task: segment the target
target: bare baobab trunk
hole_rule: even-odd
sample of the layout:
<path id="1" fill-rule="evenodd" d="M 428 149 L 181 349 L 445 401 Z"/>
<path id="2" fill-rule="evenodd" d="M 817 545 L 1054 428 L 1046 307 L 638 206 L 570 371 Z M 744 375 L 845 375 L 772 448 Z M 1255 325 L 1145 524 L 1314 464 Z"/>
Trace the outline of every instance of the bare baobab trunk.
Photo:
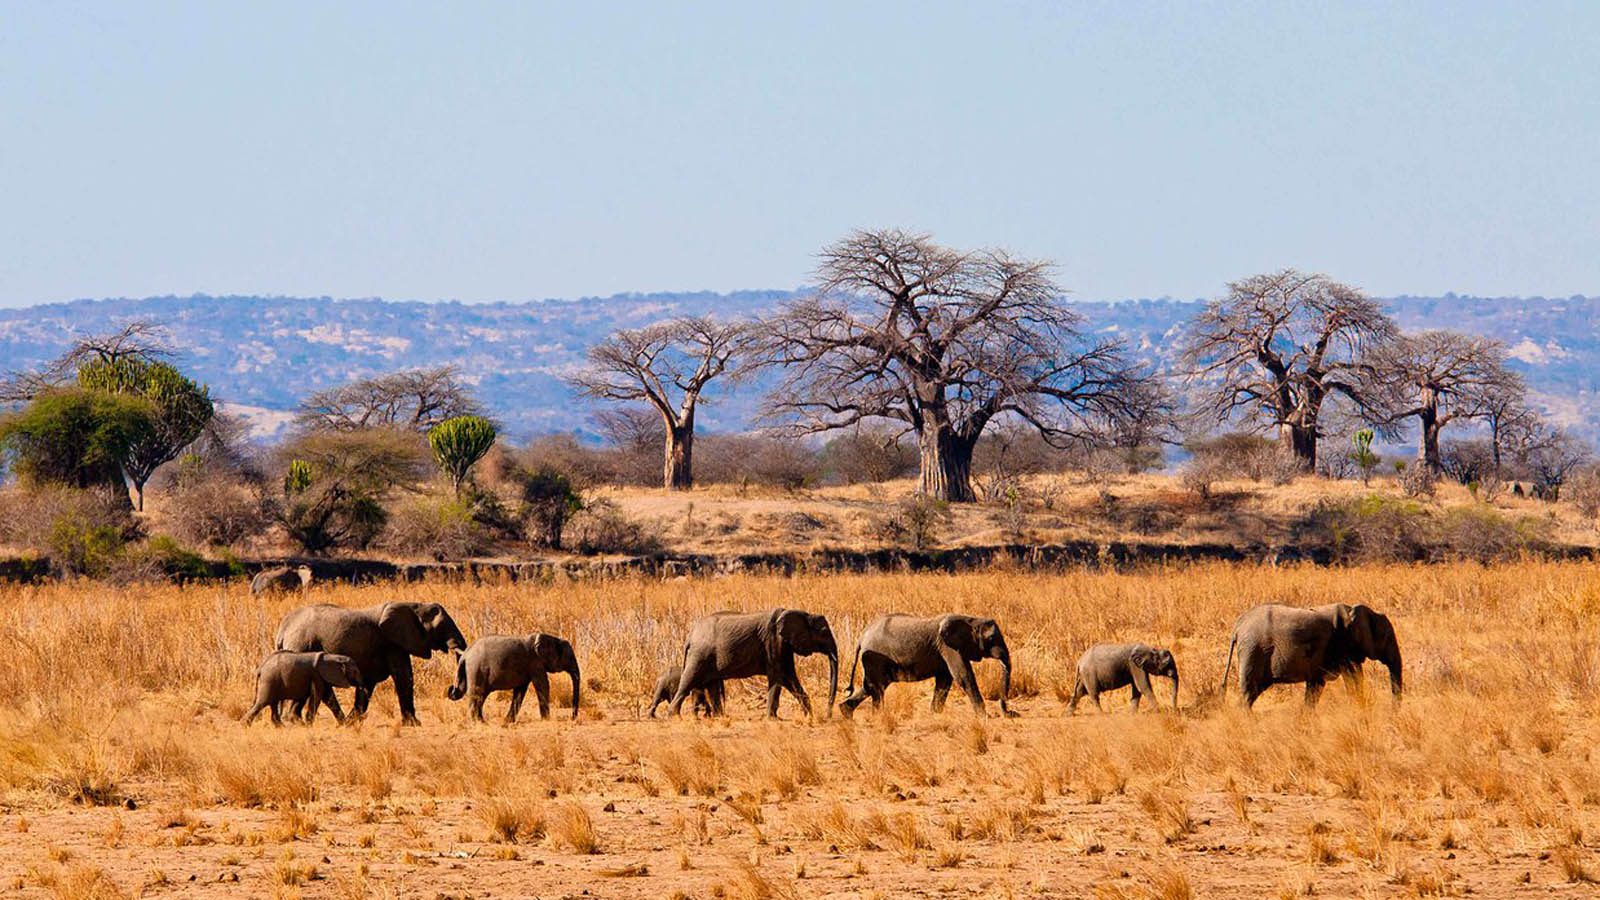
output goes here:
<path id="1" fill-rule="evenodd" d="M 1418 416 L 1420 437 L 1418 453 L 1419 462 L 1423 464 L 1430 473 L 1439 474 L 1442 470 L 1442 460 L 1440 450 L 1440 434 L 1442 427 L 1434 410 L 1426 410 Z"/>
<path id="2" fill-rule="evenodd" d="M 694 433 L 693 417 L 691 413 L 681 424 L 667 427 L 664 460 L 663 485 L 670 490 L 689 490 L 693 487 L 692 456 Z"/>
<path id="3" fill-rule="evenodd" d="M 1285 422 L 1280 425 L 1280 446 L 1284 452 L 1289 453 L 1304 471 L 1315 471 L 1317 448 L 1317 436 L 1315 426 Z"/>
<path id="4" fill-rule="evenodd" d="M 951 502 L 973 502 L 976 498 L 971 481 L 971 463 L 974 443 L 959 437 L 947 426 L 932 425 L 925 428 L 919 436 L 920 464 L 920 487 L 923 494 L 934 499 Z"/>

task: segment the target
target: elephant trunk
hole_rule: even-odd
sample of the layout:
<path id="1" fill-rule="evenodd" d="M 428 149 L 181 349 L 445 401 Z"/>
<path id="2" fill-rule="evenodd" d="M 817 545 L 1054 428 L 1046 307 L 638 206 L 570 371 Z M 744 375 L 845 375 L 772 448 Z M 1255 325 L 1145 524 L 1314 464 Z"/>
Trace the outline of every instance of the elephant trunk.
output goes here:
<path id="1" fill-rule="evenodd" d="M 458 657 L 455 682 L 447 690 L 447 698 L 453 701 L 457 701 L 464 697 L 467 691 L 467 677 L 465 659 L 465 655 L 461 653 Z"/>
<path id="2" fill-rule="evenodd" d="M 1010 694 L 1012 670 L 1010 654 L 1007 648 L 1001 647 L 996 657 L 1001 667 L 1001 681 L 999 703 L 1002 713 L 1010 714 L 1008 699 Z"/>
<path id="3" fill-rule="evenodd" d="M 1178 708 L 1179 682 L 1179 677 L 1175 668 L 1171 674 L 1172 686 L 1172 691 L 1171 695 L 1172 707 L 1175 712 Z"/>
<path id="4" fill-rule="evenodd" d="M 838 684 L 837 685 L 839 665 L 837 650 L 835 649 L 828 653 L 827 657 L 829 662 L 829 688 L 828 701 L 823 718 L 831 718 L 832 711 L 836 700 Z"/>
<path id="5" fill-rule="evenodd" d="M 572 701 L 572 718 L 576 720 L 579 713 L 581 682 L 579 665 L 574 661 L 569 668 L 568 671 L 571 681 Z"/>
<path id="6" fill-rule="evenodd" d="M 1383 661 L 1388 670 L 1392 694 L 1397 700 L 1401 697 L 1403 688 L 1402 661 L 1400 652 L 1397 645 L 1392 647 Z"/>

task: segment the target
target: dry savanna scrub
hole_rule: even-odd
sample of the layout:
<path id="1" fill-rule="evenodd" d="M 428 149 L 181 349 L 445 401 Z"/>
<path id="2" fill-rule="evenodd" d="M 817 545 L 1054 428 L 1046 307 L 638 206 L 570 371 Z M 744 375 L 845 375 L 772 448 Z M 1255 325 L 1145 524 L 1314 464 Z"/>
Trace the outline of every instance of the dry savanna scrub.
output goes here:
<path id="1" fill-rule="evenodd" d="M 90 583 L 0 587 L 0 894 L 43 897 L 226 896 L 384 897 L 397 896 L 813 897 L 998 896 L 1191 897 L 1592 896 L 1600 875 L 1600 691 L 1600 570 L 1587 564 L 1530 562 L 1488 568 L 1470 564 L 1333 569 L 1214 564 L 1117 572 L 772 577 L 499 585 L 431 584 L 315 587 L 307 598 L 257 599 L 241 585 L 111 587 Z M 826 613 L 845 649 L 877 613 L 957 610 L 999 618 L 1014 655 L 1017 719 L 975 719 L 959 694 L 940 715 L 927 710 L 931 684 L 891 686 L 882 710 L 804 722 L 787 696 L 778 723 L 762 719 L 761 679 L 730 685 L 726 720 L 641 720 L 649 687 L 680 648 L 687 621 L 708 610 L 782 605 Z M 490 724 L 474 724 L 444 693 L 453 673 L 445 656 L 417 662 L 420 728 L 399 728 L 391 685 L 380 686 L 368 719 L 352 726 L 241 726 L 256 667 L 282 614 L 303 601 L 365 606 L 400 597 L 442 600 L 468 636 L 546 631 L 572 638 L 585 668 L 584 714 L 503 726 L 504 696 L 490 699 Z M 1407 696 L 1394 705 L 1379 672 L 1359 691 L 1332 684 L 1315 711 L 1302 711 L 1298 688 L 1273 688 L 1250 715 L 1215 696 L 1232 619 L 1244 608 L 1267 600 L 1297 604 L 1363 601 L 1392 615 L 1405 653 Z M 1183 675 L 1182 712 L 1126 712 L 1127 692 L 1107 696 L 1107 713 L 1064 714 L 1076 656 L 1094 641 L 1139 639 L 1173 648 Z M 826 692 L 825 661 L 799 661 L 814 701 Z M 985 690 L 996 690 L 997 673 L 979 666 Z"/>

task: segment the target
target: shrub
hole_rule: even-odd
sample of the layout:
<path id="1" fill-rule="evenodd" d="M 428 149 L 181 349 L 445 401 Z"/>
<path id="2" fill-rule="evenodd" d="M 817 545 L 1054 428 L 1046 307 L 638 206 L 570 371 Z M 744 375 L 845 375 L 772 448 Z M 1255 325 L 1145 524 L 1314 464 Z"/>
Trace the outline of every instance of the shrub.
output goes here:
<path id="1" fill-rule="evenodd" d="M 155 535 L 142 545 L 130 546 L 116 560 L 109 574 L 116 580 L 125 581 L 174 580 L 183 581 L 209 578 L 211 574 L 210 567 L 202 556 L 168 535 Z"/>
<path id="2" fill-rule="evenodd" d="M 518 515 L 524 535 L 534 545 L 560 550 L 566 525 L 573 516 L 584 508 L 584 501 L 568 476 L 552 468 L 544 467 L 531 472 L 521 472 L 511 477 L 518 483 L 521 503 Z"/>
<path id="3" fill-rule="evenodd" d="M 572 516 L 567 525 L 566 532 L 573 549 L 582 554 L 620 553 L 637 555 L 660 552 L 660 543 L 658 538 L 627 517 L 615 504 L 602 498 L 588 502 Z"/>
<path id="4" fill-rule="evenodd" d="M 402 502 L 390 514 L 381 544 L 385 549 L 407 556 L 427 556 L 439 561 L 465 559 L 486 554 L 493 547 L 493 536 L 476 514 L 474 498 L 470 496 L 465 498 L 445 497 L 418 497 Z"/>
<path id="5" fill-rule="evenodd" d="M 81 489 L 99 486 L 123 487 L 123 468 L 135 446 L 149 437 L 155 426 L 155 405 L 141 398 L 77 388 L 58 388 L 36 395 L 26 408 L 0 420 L 0 446 L 11 458 L 14 471 L 35 483 L 53 483 Z"/>
<path id="6" fill-rule="evenodd" d="M 1600 467 L 1588 467 L 1569 479 L 1566 489 L 1567 496 L 1580 514 L 1586 519 L 1593 520 L 1600 516 Z"/>
<path id="7" fill-rule="evenodd" d="M 815 485 L 820 481 L 822 467 L 819 455 L 801 440 L 783 439 L 769 435 L 740 434 L 736 435 L 706 435 L 698 439 L 696 446 L 698 480 L 708 483 L 755 484 L 773 486 L 792 491 Z"/>
<path id="8" fill-rule="evenodd" d="M 936 545 L 941 527 L 949 523 L 952 518 L 948 503 L 934 499 L 919 492 L 900 501 L 890 515 L 877 524 L 876 531 L 879 538 L 889 543 L 908 545 L 917 551 Z"/>
<path id="9" fill-rule="evenodd" d="M 1500 561 L 1549 546 L 1550 536 L 1549 524 L 1534 518 L 1511 518 L 1487 507 L 1454 507 L 1440 512 L 1413 501 L 1372 495 L 1355 500 L 1320 502 L 1295 525 L 1296 539 L 1305 546 L 1329 550 L 1337 560 L 1351 562 L 1422 561 L 1459 558 L 1490 562 Z"/>
<path id="10" fill-rule="evenodd" d="M 311 433 L 287 444 L 279 453 L 283 459 L 281 500 L 272 507 L 273 515 L 291 541 L 308 553 L 317 554 L 344 547 L 366 549 L 383 529 L 387 517 L 382 503 L 397 487 L 416 482 L 425 470 L 426 456 L 418 434 L 381 428 L 360 431 Z"/>
<path id="11" fill-rule="evenodd" d="M 109 487 L 87 490 L 50 486 L 12 487 L 0 494 L 0 541 L 48 553 L 57 574 L 96 576 L 108 573 L 116 562 L 126 544 L 138 537 L 138 524 L 131 514 L 126 495 L 120 488 Z"/>
<path id="12" fill-rule="evenodd" d="M 918 463 L 916 447 L 891 431 L 863 431 L 852 432 L 833 438 L 823 447 L 820 463 L 829 478 L 846 484 L 867 483 L 879 483 L 909 475 L 916 470 Z"/>
<path id="13" fill-rule="evenodd" d="M 189 543 L 210 546 L 232 546 L 263 533 L 269 525 L 271 512 L 258 487 L 223 473 L 205 470 L 197 457 L 179 460 L 179 472 L 170 489 L 172 501 L 166 511 L 166 520 L 175 537 Z"/>
<path id="14" fill-rule="evenodd" d="M 615 483 L 618 479 L 614 456 L 611 452 L 582 445 L 574 435 L 562 434 L 541 437 L 530 444 L 514 458 L 515 467 L 525 471 L 552 470 L 566 476 L 575 490 L 582 491 L 599 484 Z"/>
<path id="15" fill-rule="evenodd" d="M 1431 498 L 1435 495 L 1437 478 L 1427 465 L 1419 463 L 1415 465 L 1405 466 L 1397 465 L 1397 481 L 1405 496 L 1411 498 Z"/>

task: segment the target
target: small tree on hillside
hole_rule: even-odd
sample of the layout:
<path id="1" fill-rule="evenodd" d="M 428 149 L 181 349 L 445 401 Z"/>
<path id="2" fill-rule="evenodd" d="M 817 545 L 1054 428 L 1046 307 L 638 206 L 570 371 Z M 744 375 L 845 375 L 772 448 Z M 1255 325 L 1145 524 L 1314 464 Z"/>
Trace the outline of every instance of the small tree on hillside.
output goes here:
<path id="1" fill-rule="evenodd" d="M 621 330 L 589 350 L 590 368 L 568 379 L 582 396 L 604 400 L 646 402 L 660 414 L 665 428 L 663 483 L 668 489 L 681 490 L 693 487 L 693 447 L 696 411 L 708 383 L 727 372 L 744 348 L 749 327 L 743 323 L 719 323 L 707 317 L 683 317 L 635 330 Z"/>
<path id="2" fill-rule="evenodd" d="M 214 413 L 214 405 L 205 386 L 196 384 L 168 363 L 132 356 L 113 359 L 97 358 L 85 363 L 78 369 L 78 381 L 83 387 L 93 390 L 142 398 L 148 402 L 151 415 L 150 427 L 142 430 L 123 460 L 121 470 L 126 484 L 134 491 L 136 508 L 143 511 L 145 486 L 158 468 L 174 459 L 187 447 L 200 437 Z"/>
<path id="3" fill-rule="evenodd" d="M 1055 444 L 1086 439 L 1112 424 L 1136 418 L 1163 395 L 1152 389 L 1153 382 L 1125 360 L 1120 342 L 1084 338 L 1081 318 L 1064 303 L 1046 262 L 1014 258 L 1001 250 L 965 252 L 938 245 L 928 237 L 892 230 L 856 232 L 823 250 L 814 293 L 788 304 L 759 328 L 769 364 L 782 366 L 783 380 L 768 398 L 767 413 L 805 431 L 843 429 L 874 420 L 898 420 L 917 434 L 922 492 L 938 501 L 974 501 L 971 470 L 974 447 L 987 426 L 998 418 L 1024 423 Z"/>
<path id="4" fill-rule="evenodd" d="M 1488 338 L 1438 330 L 1406 335 L 1376 348 L 1370 357 L 1376 391 L 1372 401 L 1389 423 L 1415 418 L 1419 428 L 1418 462 L 1435 475 L 1443 473 L 1439 434 L 1452 422 L 1485 419 L 1509 400 L 1519 400 L 1525 391 L 1521 378 L 1506 367 L 1506 352 L 1501 342 Z"/>
<path id="5" fill-rule="evenodd" d="M 459 370 L 454 365 L 412 369 L 365 378 L 337 387 L 312 393 L 301 403 L 296 422 L 305 431 L 354 431 L 369 428 L 400 428 L 424 433 L 441 422 L 454 417 L 481 414 L 481 410 L 468 385 L 461 379 Z"/>
<path id="6" fill-rule="evenodd" d="M 428 432 L 428 441 L 436 462 L 443 471 L 450 476 L 454 493 L 459 497 L 463 484 L 470 474 L 472 467 L 487 454 L 494 444 L 497 434 L 495 427 L 489 420 L 478 416 L 458 416 L 439 423 Z"/>
<path id="7" fill-rule="evenodd" d="M 1396 326 L 1380 308 L 1357 289 L 1320 275 L 1288 269 L 1231 282 L 1227 296 L 1212 302 L 1187 326 L 1182 359 L 1199 387 L 1202 411 L 1221 422 L 1241 417 L 1254 418 L 1276 430 L 1282 447 L 1306 470 L 1314 470 L 1324 401 L 1341 394 L 1361 406 L 1367 402 L 1370 368 L 1363 356 L 1371 346 L 1391 339 Z"/>

